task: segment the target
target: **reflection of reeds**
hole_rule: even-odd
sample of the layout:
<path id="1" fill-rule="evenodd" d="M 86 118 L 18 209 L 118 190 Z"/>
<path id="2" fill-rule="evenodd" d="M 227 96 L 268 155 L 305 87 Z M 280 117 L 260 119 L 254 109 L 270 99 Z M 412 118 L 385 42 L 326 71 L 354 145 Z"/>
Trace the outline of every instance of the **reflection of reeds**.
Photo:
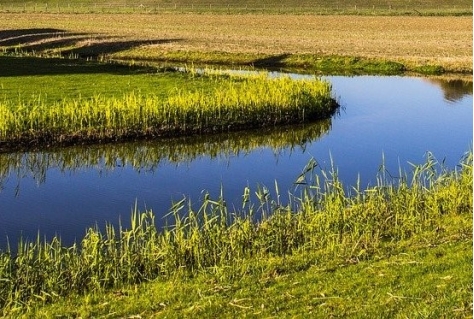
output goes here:
<path id="1" fill-rule="evenodd" d="M 19 179 L 25 176 L 31 176 L 39 183 L 45 180 L 47 171 L 51 168 L 57 168 L 62 171 L 72 171 L 89 167 L 101 166 L 101 168 L 112 169 L 120 165 L 128 165 L 138 170 L 153 171 L 164 161 L 175 163 L 190 162 L 201 156 L 218 157 L 229 157 L 234 154 L 247 153 L 259 147 L 270 147 L 276 154 L 285 149 L 292 149 L 296 147 L 305 147 L 307 143 L 316 140 L 331 129 L 331 119 L 326 119 L 313 123 L 279 127 L 264 130 L 241 132 L 233 132 L 200 136 L 173 138 L 164 138 L 157 141 L 147 141 L 139 142 L 98 144 L 85 147 L 70 147 L 38 152 L 32 152 L 0 153 L 0 187 L 2 182 L 14 176 Z"/>
<path id="2" fill-rule="evenodd" d="M 357 259 L 363 259 L 374 255 L 385 241 L 398 241 L 423 232 L 438 232 L 445 227 L 443 218 L 455 219 L 462 215 L 472 214 L 472 151 L 460 162 L 462 170 L 452 172 L 438 166 L 433 157 L 429 156 L 425 164 L 414 167 L 411 177 L 393 183 L 381 173 L 377 186 L 364 190 L 355 187 L 353 196 L 348 196 L 337 176 L 337 171 L 323 172 L 323 177 L 307 187 L 291 206 L 280 206 L 278 198 L 272 199 L 265 190 L 257 190 L 257 196 L 261 202 L 254 206 L 249 201 L 250 190 L 245 188 L 242 212 L 234 213 L 229 211 L 222 195 L 216 201 L 206 195 L 200 208 L 195 210 L 183 200 L 173 205 L 169 214 L 174 220 L 174 225 L 162 230 L 156 229 L 152 212 L 132 214 L 130 229 L 115 228 L 109 224 L 103 233 L 96 228 L 89 228 L 81 242 L 68 248 L 63 247 L 58 237 L 49 242 L 20 242 L 16 254 L 5 252 L 0 255 L 0 307 L 19 307 L 32 300 L 48 301 L 72 293 L 79 293 L 137 283 L 158 278 L 168 278 L 173 275 L 195 275 L 201 272 L 209 272 L 230 278 L 249 271 L 245 260 L 289 255 L 295 252 L 320 253 L 321 259 L 341 255 Z M 305 182 L 304 174 L 310 174 L 315 165 L 311 163 L 298 181 Z M 263 217 L 256 223 L 252 217 L 257 212 Z"/>
<path id="3" fill-rule="evenodd" d="M 211 90 L 182 91 L 177 89 L 165 97 L 135 93 L 126 94 L 121 98 L 96 96 L 89 99 L 65 99 L 59 102 L 47 103 L 39 98 L 29 101 L 18 101 L 6 100 L 0 101 L 0 137 L 4 142 L 27 141 L 41 141 L 45 143 L 52 143 L 71 140 L 98 140 L 142 136 L 170 136 L 194 133 L 230 131 L 247 128 L 305 122 L 319 118 L 326 118 L 334 111 L 336 104 L 331 95 L 331 87 L 329 83 L 316 80 L 293 80 L 288 77 L 278 78 L 271 78 L 264 74 L 242 77 L 210 75 L 219 84 L 218 88 Z"/>
<path id="4" fill-rule="evenodd" d="M 447 76 L 441 76 L 437 77 L 430 77 L 423 80 L 425 80 L 440 87 L 443 92 L 445 100 L 454 102 L 460 100 L 465 96 L 473 95 L 473 85 L 472 76 L 463 78 L 461 77 L 457 77 L 455 78 Z"/>

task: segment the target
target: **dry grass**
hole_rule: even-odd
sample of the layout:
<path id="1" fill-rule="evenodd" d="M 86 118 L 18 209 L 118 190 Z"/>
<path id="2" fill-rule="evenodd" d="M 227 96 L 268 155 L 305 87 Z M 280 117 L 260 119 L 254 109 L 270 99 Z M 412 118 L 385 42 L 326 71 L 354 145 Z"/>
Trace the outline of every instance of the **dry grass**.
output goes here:
<path id="1" fill-rule="evenodd" d="M 83 32 L 91 34 L 90 43 L 99 35 L 103 35 L 136 40 L 160 40 L 173 39 L 173 41 L 128 48 L 128 54 L 137 54 L 151 58 L 161 56 L 164 52 L 177 51 L 202 52 L 255 53 L 273 54 L 292 53 L 307 53 L 321 55 L 340 55 L 387 59 L 410 65 L 436 64 L 451 70 L 464 71 L 472 71 L 472 55 L 473 21 L 472 17 L 424 17 L 402 16 L 383 17 L 369 16 L 324 16 L 302 15 L 226 15 L 204 14 L 164 14 L 160 15 L 130 14 L 0 14 L 0 29 L 55 28 L 65 30 L 70 33 Z M 97 41 L 110 41 L 110 39 L 97 39 Z"/>

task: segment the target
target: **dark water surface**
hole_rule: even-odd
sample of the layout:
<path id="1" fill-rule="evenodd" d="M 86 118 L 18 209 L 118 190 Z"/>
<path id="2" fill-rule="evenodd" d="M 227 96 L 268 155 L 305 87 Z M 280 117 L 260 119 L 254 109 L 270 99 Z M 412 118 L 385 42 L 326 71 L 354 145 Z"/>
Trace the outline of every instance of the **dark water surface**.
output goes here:
<path id="1" fill-rule="evenodd" d="M 307 125 L 193 138 L 185 138 L 147 142 L 69 148 L 44 152 L 0 154 L 0 249 L 6 248 L 6 237 L 15 246 L 19 236 L 35 239 L 39 232 L 49 238 L 56 234 L 61 236 L 66 245 L 83 236 L 87 227 L 96 225 L 104 226 L 106 222 L 118 223 L 119 219 L 127 227 L 130 214 L 136 204 L 139 209 L 152 209 L 159 220 L 170 208 L 172 201 L 177 201 L 186 196 L 196 203 L 202 199 L 204 190 L 209 191 L 212 197 L 217 197 L 222 186 L 227 203 L 239 206 L 244 188 L 248 185 L 255 192 L 258 185 L 265 185 L 273 191 L 276 180 L 284 201 L 289 190 L 294 192 L 294 182 L 310 159 L 315 158 L 321 168 L 331 168 L 331 158 L 338 169 L 340 178 L 347 187 L 355 184 L 359 175 L 363 188 L 375 182 L 375 177 L 384 156 L 387 169 L 396 176 L 401 168 L 409 172 L 409 163 L 424 163 L 427 151 L 432 152 L 439 161 L 443 160 L 452 169 L 472 146 L 473 112 L 472 82 L 423 78 L 362 76 L 358 77 L 327 77 L 333 85 L 334 95 L 342 106 L 340 112 L 331 119 Z"/>

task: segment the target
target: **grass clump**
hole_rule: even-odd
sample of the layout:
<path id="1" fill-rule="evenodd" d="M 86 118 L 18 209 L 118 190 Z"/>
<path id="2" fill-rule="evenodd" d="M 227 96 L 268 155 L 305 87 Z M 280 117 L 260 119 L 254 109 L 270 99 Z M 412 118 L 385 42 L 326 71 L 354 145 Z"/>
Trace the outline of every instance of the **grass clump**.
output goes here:
<path id="1" fill-rule="evenodd" d="M 420 66 L 414 67 L 414 71 L 415 71 L 419 73 L 431 75 L 439 75 L 444 73 L 445 71 L 443 67 L 436 65 L 423 65 L 425 66 Z"/>
<path id="2" fill-rule="evenodd" d="M 64 99 L 57 102 L 44 102 L 41 96 L 28 100 L 0 100 L 0 140 L 7 143 L 37 141 L 48 144 L 66 141 L 103 140 L 114 140 L 132 137 L 157 136 L 168 136 L 236 130 L 256 127 L 300 123 L 330 116 L 338 106 L 331 96 L 331 87 L 329 83 L 315 79 L 311 80 L 294 80 L 288 77 L 278 78 L 270 78 L 267 73 L 256 75 L 241 76 L 235 75 L 203 74 L 195 76 L 211 77 L 210 81 L 215 81 L 217 89 L 183 90 L 176 88 L 164 96 L 134 92 L 127 93 L 121 98 L 96 95 L 91 98 Z"/>
<path id="3" fill-rule="evenodd" d="M 337 178 L 337 171 L 321 172 L 321 182 L 312 172 L 317 162 L 311 161 L 296 182 L 304 184 L 309 174 L 314 181 L 306 186 L 299 197 L 292 195 L 288 205 L 281 203 L 279 194 L 273 199 L 266 188 L 256 190 L 257 204 L 252 204 L 250 188 L 244 190 L 242 208 L 233 212 L 228 209 L 222 194 L 216 201 L 206 195 L 200 208 L 196 208 L 184 199 L 171 207 L 169 216 L 173 225 L 160 230 L 155 227 L 154 215 L 151 211 L 140 214 L 136 211 L 132 216 L 130 229 L 116 228 L 108 225 L 104 231 L 91 227 L 81 242 L 70 247 L 62 247 L 60 239 L 55 238 L 50 242 L 20 242 L 16 253 L 5 251 L 0 256 L 0 302 L 5 316 L 12 311 L 22 311 L 37 304 L 46 304 L 72 294 L 94 298 L 95 293 L 102 293 L 108 289 L 127 289 L 133 285 L 154 280 L 171 283 L 177 278 L 193 280 L 202 275 L 218 282 L 236 282 L 266 275 L 271 281 L 278 276 L 306 270 L 316 263 L 321 263 L 334 272 L 342 271 L 337 265 L 342 261 L 348 265 L 375 261 L 385 254 L 389 255 L 406 250 L 408 245 L 424 243 L 441 238 L 460 238 L 465 241 L 472 240 L 472 150 L 460 163 L 461 170 L 450 171 L 439 165 L 431 155 L 424 164 L 414 166 L 411 174 L 396 182 L 387 181 L 383 173 L 379 176 L 377 185 L 364 190 L 354 187 L 352 195 L 348 194 Z M 331 288 L 321 291 L 321 297 L 332 296 Z M 399 300 L 390 288 L 385 294 Z"/>

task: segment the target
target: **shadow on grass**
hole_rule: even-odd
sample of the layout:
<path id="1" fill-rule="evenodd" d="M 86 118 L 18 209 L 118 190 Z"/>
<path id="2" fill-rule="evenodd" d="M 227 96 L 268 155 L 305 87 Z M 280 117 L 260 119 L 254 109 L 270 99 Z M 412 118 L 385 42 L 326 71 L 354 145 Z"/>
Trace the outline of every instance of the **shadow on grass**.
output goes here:
<path id="1" fill-rule="evenodd" d="M 48 58 L 32 57 L 22 57 L 0 56 L 0 77 L 30 76 L 43 75 L 60 75 L 83 74 L 89 74 L 106 73 L 120 75 L 143 73 L 150 71 L 147 67 L 129 66 L 121 64 L 109 63 L 103 63 L 96 61 L 88 61 L 81 59 Z"/>
<path id="2" fill-rule="evenodd" d="M 94 60 L 99 57 L 145 45 L 156 45 L 181 41 L 181 39 L 133 40 L 87 33 L 74 33 L 59 29 L 47 28 L 33 28 L 32 29 L 0 30 L 0 49 L 3 49 L 4 55 L 0 55 L 0 77 L 6 76 L 70 74 L 99 73 L 129 74 L 132 67 L 114 64 L 107 64 L 86 60 Z M 133 67 L 133 71 L 145 70 L 143 68 Z M 54 56 L 54 58 L 44 58 L 44 56 Z M 64 57 L 73 58 L 75 59 L 63 59 Z"/>
<path id="3" fill-rule="evenodd" d="M 0 48 L 3 48 L 5 52 L 46 53 L 53 51 L 61 55 L 68 56 L 73 55 L 83 58 L 94 58 L 103 55 L 116 53 L 125 50 L 144 45 L 152 45 L 169 43 L 181 41 L 182 39 L 131 40 L 126 40 L 115 37 L 89 33 L 73 33 L 65 30 L 48 28 L 41 29 L 37 28 L 31 29 L 5 30 L 0 31 Z"/>
<path id="4" fill-rule="evenodd" d="M 91 41 L 91 43 L 83 46 L 74 48 L 69 50 L 62 51 L 64 55 L 70 55 L 77 56 L 81 58 L 95 58 L 101 55 L 106 55 L 128 50 L 137 47 L 145 45 L 156 45 L 177 42 L 181 41 L 181 39 L 170 39 L 148 40 L 131 40 L 119 41 L 111 39 L 103 38 L 98 41 Z"/>
<path id="5" fill-rule="evenodd" d="M 66 30 L 49 28 L 33 28 L 31 29 L 24 29 L 4 30 L 0 30 L 0 46 L 16 46 L 34 42 L 41 41 L 45 39 L 57 37 L 67 32 Z"/>
<path id="6" fill-rule="evenodd" d="M 271 68 L 285 67 L 286 65 L 287 64 L 283 61 L 291 55 L 289 54 L 279 54 L 281 55 L 277 55 L 259 59 L 253 61 L 251 64 L 256 67 L 273 67 Z"/>

